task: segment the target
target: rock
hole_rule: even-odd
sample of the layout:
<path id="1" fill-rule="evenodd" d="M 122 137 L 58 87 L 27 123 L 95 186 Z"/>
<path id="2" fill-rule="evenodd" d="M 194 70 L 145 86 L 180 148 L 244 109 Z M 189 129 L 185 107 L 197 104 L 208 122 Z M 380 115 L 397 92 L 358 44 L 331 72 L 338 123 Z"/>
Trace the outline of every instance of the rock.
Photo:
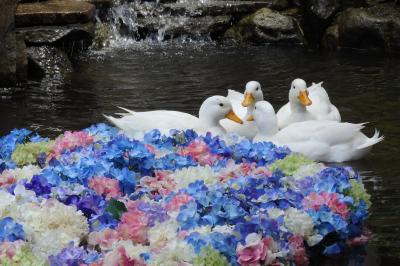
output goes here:
<path id="1" fill-rule="evenodd" d="M 346 47 L 366 49 L 381 48 L 391 50 L 400 50 L 400 8 L 396 7 L 392 4 L 385 4 L 367 8 L 352 8 L 344 11 L 337 19 L 338 31 L 338 47 Z"/>
<path id="2" fill-rule="evenodd" d="M 339 35 L 338 30 L 338 26 L 339 25 L 335 24 L 329 27 L 328 27 L 323 37 L 322 42 L 322 47 L 323 47 L 330 50 L 335 50 L 338 48 L 338 44 L 339 40 L 338 41 Z"/>
<path id="3" fill-rule="evenodd" d="M 14 16 L 16 4 L 16 0 L 1 0 L 0 3 L 0 86 L 11 86 L 15 85 L 16 81 L 16 48 L 15 25 Z"/>
<path id="4" fill-rule="evenodd" d="M 339 0 L 303 0 L 303 6 L 304 12 L 303 17 L 302 24 L 304 31 L 305 36 L 309 43 L 313 47 L 319 47 L 322 37 L 327 27 L 332 23 L 333 19 L 336 14 L 340 9 L 340 5 Z"/>
<path id="5" fill-rule="evenodd" d="M 187 3 L 188 2 L 181 2 L 166 4 L 162 5 L 161 9 L 162 9 L 161 13 L 168 14 L 175 16 L 194 16 L 192 17 L 201 16 L 216 16 L 225 15 L 242 16 L 250 14 L 261 8 L 266 7 L 272 9 L 280 10 L 284 9 L 288 7 L 288 1 L 284 0 L 271 0 L 269 1 L 207 1 L 205 2 L 195 1 Z"/>
<path id="6" fill-rule="evenodd" d="M 165 18 L 155 17 L 138 18 L 138 32 L 140 36 L 157 35 L 160 41 L 173 38 L 184 36 L 193 38 L 210 35 L 213 38 L 217 38 L 223 34 L 230 26 L 231 16 L 207 16 L 195 18 L 191 17 L 176 17 L 174 16 Z"/>
<path id="7" fill-rule="evenodd" d="M 18 34 L 17 32 L 16 37 L 16 69 L 17 79 L 20 83 L 26 81 L 27 77 L 28 63 L 26 51 L 26 45 L 25 41 L 24 36 L 23 34 Z"/>
<path id="8" fill-rule="evenodd" d="M 106 7 L 110 7 L 112 5 L 113 1 L 111 0 L 76 0 L 74 1 L 81 2 L 86 2 L 94 5 L 98 8 Z M 59 1 L 61 0 L 57 0 Z"/>
<path id="9" fill-rule="evenodd" d="M 42 81 L 43 84 L 48 84 L 48 86 L 55 85 L 62 85 L 65 81 L 68 74 L 72 72 L 73 68 L 71 63 L 66 53 L 59 49 L 55 47 L 47 46 L 39 46 L 37 47 L 28 47 L 27 50 L 29 73 L 32 76 L 30 77 L 36 79 L 39 77 Z"/>
<path id="10" fill-rule="evenodd" d="M 50 1 L 33 3 L 19 4 L 17 8 L 15 17 L 17 27 L 32 26 L 61 25 L 83 23 L 93 21 L 95 12 L 95 6 L 89 3 L 63 0 L 61 1 Z"/>
<path id="11" fill-rule="evenodd" d="M 28 45 L 52 45 L 65 47 L 74 42 L 83 42 L 85 47 L 89 47 L 94 37 L 95 27 L 93 22 L 82 24 L 72 24 L 64 26 L 41 26 L 18 28 L 17 32 L 25 36 L 25 40 Z"/>
<path id="12" fill-rule="evenodd" d="M 296 19 L 289 16 L 286 16 L 267 8 L 263 8 L 251 15 L 244 18 L 236 25 L 226 31 L 224 37 L 227 39 L 232 39 L 239 42 L 266 43 L 283 43 L 302 44 L 304 40 L 301 30 Z"/>

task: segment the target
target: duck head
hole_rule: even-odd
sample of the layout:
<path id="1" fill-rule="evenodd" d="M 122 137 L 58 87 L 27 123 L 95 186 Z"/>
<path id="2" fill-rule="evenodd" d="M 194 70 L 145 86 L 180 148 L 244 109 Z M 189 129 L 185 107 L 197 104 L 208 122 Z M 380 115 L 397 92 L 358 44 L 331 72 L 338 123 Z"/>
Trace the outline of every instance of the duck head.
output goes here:
<path id="1" fill-rule="evenodd" d="M 299 103 L 304 106 L 308 106 L 312 104 L 312 101 L 309 99 L 308 94 L 309 94 L 306 83 L 303 79 L 296 79 L 292 81 L 291 87 L 289 93 L 289 101 L 292 103 Z"/>
<path id="2" fill-rule="evenodd" d="M 262 92 L 260 83 L 256 81 L 249 81 L 246 85 L 244 96 L 244 100 L 242 102 L 242 106 L 244 107 L 248 107 L 254 105 L 256 102 L 264 100 L 263 99 L 263 94 Z"/>
<path id="3" fill-rule="evenodd" d="M 209 126 L 214 126 L 219 125 L 219 121 L 225 118 L 227 118 L 233 121 L 238 123 L 243 124 L 243 122 L 233 111 L 231 103 L 227 97 L 221 96 L 213 96 L 206 99 L 201 106 L 199 112 L 199 119 L 204 123 Z"/>
<path id="4" fill-rule="evenodd" d="M 266 136 L 271 136 L 277 133 L 278 132 L 277 119 L 274 108 L 273 107 L 269 102 L 265 101 L 260 101 L 255 104 L 254 108 L 253 115 L 246 119 L 249 121 L 255 121 L 258 131 L 259 134 Z"/>

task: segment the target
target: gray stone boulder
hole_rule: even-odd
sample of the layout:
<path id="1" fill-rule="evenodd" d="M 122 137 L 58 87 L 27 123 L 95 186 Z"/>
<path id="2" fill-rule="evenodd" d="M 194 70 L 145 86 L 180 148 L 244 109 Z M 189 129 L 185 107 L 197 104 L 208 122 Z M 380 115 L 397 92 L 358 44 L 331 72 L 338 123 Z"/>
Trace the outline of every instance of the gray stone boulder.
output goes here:
<path id="1" fill-rule="evenodd" d="M 389 3 L 367 8 L 351 8 L 344 11 L 339 15 L 334 25 L 325 33 L 324 40 L 324 46 L 332 48 L 348 48 L 371 49 L 380 49 L 400 51 L 400 7 L 396 7 L 393 3 Z M 337 31 L 334 35 L 332 30 L 336 27 Z"/>
<path id="2" fill-rule="evenodd" d="M 16 0 L 1 0 L 0 3 L 0 86 L 11 86 L 15 85 L 16 81 L 16 46 L 15 25 L 14 16 L 16 5 Z"/>
<path id="3" fill-rule="evenodd" d="M 225 39 L 232 40 L 239 42 L 249 42 L 259 44 L 269 43 L 288 44 L 303 44 L 304 42 L 302 31 L 296 19 L 290 16 L 284 15 L 276 11 L 266 8 L 262 8 L 256 12 L 242 19 L 235 25 L 226 31 L 224 35 Z"/>

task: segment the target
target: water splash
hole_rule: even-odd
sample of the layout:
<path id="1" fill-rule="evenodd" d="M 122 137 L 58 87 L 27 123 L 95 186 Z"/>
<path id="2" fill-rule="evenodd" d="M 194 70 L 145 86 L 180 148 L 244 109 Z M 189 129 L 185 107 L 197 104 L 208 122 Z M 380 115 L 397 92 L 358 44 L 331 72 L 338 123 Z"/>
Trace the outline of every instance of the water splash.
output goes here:
<path id="1" fill-rule="evenodd" d="M 159 0 L 152 1 L 126 0 L 115 0 L 109 11 L 108 17 L 103 22 L 98 18 L 102 25 L 97 35 L 103 38 L 99 38 L 102 45 L 97 45 L 97 48 L 107 46 L 110 48 L 125 48 L 140 47 L 152 45 L 160 46 L 165 43 L 182 44 L 191 44 L 200 45 L 213 42 L 207 31 L 207 23 L 212 23 L 203 18 L 199 19 L 202 15 L 199 11 L 199 6 L 212 2 L 211 0 L 181 0 L 169 5 L 167 4 L 160 4 Z M 104 42 L 104 25 L 108 26 L 108 40 Z"/>

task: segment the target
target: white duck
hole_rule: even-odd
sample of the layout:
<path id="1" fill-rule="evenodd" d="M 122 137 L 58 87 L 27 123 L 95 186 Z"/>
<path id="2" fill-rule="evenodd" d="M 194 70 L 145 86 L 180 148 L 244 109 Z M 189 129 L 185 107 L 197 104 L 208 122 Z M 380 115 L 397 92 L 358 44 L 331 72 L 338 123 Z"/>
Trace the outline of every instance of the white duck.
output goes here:
<path id="1" fill-rule="evenodd" d="M 340 122 L 341 118 L 340 114 L 337 108 L 331 103 L 328 95 L 326 91 L 322 86 L 322 82 L 316 84 L 314 83 L 307 89 L 308 93 L 308 97 L 311 103 L 308 105 L 306 105 L 306 110 L 312 115 L 314 120 L 330 120 Z M 290 95 L 289 98 L 289 102 L 280 108 L 277 114 L 279 127 L 281 128 L 293 122 L 301 122 L 299 121 L 293 121 L 291 122 L 290 118 L 292 113 L 296 113 L 296 115 L 299 115 L 299 108 L 294 107 L 294 111 L 292 111 L 293 102 L 290 102 Z M 292 83 L 291 89 L 294 87 L 298 87 L 302 88 L 306 87 L 305 81 L 301 79 L 295 79 Z M 300 110 L 304 110 L 303 106 Z"/>
<path id="2" fill-rule="evenodd" d="M 228 94 L 227 98 L 231 101 L 234 112 L 240 117 L 241 117 L 244 122 L 242 125 L 238 124 L 226 119 L 221 120 L 221 125 L 225 128 L 227 132 L 231 133 L 235 133 L 242 136 L 252 139 L 257 133 L 257 128 L 254 122 L 248 121 L 247 122 L 247 118 L 251 116 L 254 108 L 254 104 L 258 101 L 263 101 L 263 95 L 260 83 L 256 81 L 251 81 L 246 84 L 245 92 L 243 96 L 243 94 L 233 90 L 228 90 Z"/>
<path id="3" fill-rule="evenodd" d="M 143 112 L 136 112 L 123 108 L 121 108 L 129 113 L 120 118 L 116 118 L 104 115 L 106 119 L 129 135 L 134 137 L 143 132 L 158 128 L 162 133 L 168 133 L 170 129 L 176 129 L 180 130 L 193 129 L 201 133 L 211 132 L 214 135 L 221 135 L 227 132 L 225 130 L 219 123 L 220 120 L 226 118 L 230 119 L 238 123 L 243 123 L 243 121 L 233 112 L 231 103 L 225 96 L 213 96 L 206 99 L 201 106 L 199 112 L 199 119 L 195 116 L 182 112 L 165 110 L 159 110 Z"/>
<path id="4" fill-rule="evenodd" d="M 255 136 L 254 141 L 271 141 L 278 145 L 287 145 L 292 151 L 301 153 L 314 160 L 328 162 L 341 162 L 360 159 L 368 153 L 373 145 L 383 140 L 384 136 L 379 136 L 379 132 L 375 131 L 375 133 L 370 139 L 361 132 L 363 124 L 342 123 L 334 121 L 322 120 L 314 120 L 295 123 L 289 125 L 278 132 L 277 119 L 274 109 L 271 104 L 265 101 L 256 103 L 253 115 L 259 133 Z M 248 120 L 252 120 L 251 116 Z"/>
<path id="5" fill-rule="evenodd" d="M 306 107 L 312 104 L 312 101 L 308 98 L 309 93 L 305 81 L 301 79 L 295 79 L 292 83 L 289 92 L 289 105 L 287 109 L 281 109 L 286 106 L 284 106 L 277 112 L 278 126 L 279 128 L 283 128 L 293 123 L 317 119 L 309 112 Z"/>

